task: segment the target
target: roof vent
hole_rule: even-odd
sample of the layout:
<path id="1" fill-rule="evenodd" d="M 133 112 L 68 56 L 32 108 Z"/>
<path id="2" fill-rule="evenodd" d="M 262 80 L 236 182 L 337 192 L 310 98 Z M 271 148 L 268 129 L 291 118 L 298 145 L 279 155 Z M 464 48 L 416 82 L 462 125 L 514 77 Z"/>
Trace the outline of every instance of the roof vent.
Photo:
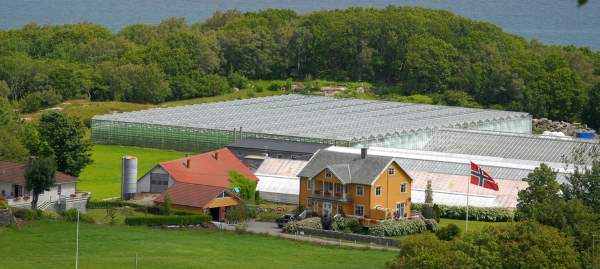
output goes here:
<path id="1" fill-rule="evenodd" d="M 361 149 L 361 159 L 366 159 L 367 155 L 367 152 L 368 148 L 364 147 L 362 148 Z"/>

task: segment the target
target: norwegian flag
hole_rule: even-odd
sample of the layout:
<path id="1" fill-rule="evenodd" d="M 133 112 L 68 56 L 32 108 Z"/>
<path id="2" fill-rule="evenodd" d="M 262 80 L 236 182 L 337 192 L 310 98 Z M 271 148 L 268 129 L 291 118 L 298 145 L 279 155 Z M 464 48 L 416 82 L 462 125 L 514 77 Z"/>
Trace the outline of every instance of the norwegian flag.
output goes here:
<path id="1" fill-rule="evenodd" d="M 498 191 L 499 189 L 498 185 L 494 180 L 486 171 L 482 169 L 476 164 L 472 162 L 470 163 L 471 171 L 471 184 L 478 185 L 478 186 L 493 190 Z"/>

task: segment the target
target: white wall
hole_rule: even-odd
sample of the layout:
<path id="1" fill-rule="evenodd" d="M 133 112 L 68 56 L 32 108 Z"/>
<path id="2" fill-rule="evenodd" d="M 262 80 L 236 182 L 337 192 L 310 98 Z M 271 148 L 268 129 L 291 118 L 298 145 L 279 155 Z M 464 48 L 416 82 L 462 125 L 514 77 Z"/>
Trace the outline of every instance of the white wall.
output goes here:
<path id="1" fill-rule="evenodd" d="M 138 180 L 137 185 L 137 193 L 146 193 L 150 192 L 150 182 L 151 184 L 150 178 L 152 173 L 169 174 L 163 168 L 158 165 L 156 165 L 156 166 L 146 173 L 143 177 Z M 169 180 L 168 187 L 170 187 L 174 184 L 174 180 L 169 176 Z"/>

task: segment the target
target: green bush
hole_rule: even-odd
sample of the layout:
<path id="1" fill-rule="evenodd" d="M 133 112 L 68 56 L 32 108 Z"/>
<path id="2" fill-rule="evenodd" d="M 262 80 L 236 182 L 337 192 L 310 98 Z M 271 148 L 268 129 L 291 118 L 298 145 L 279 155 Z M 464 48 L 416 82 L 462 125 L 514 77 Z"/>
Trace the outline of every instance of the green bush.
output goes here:
<path id="1" fill-rule="evenodd" d="M 22 107 L 24 112 L 34 112 L 39 110 L 45 108 L 51 107 L 60 103 L 62 99 L 60 95 L 52 90 L 45 91 L 35 92 L 28 95 L 22 100 Z"/>
<path id="2" fill-rule="evenodd" d="M 175 215 L 167 216 L 155 216 L 133 217 L 129 217 L 125 218 L 125 224 L 130 225 L 144 225 L 149 226 L 172 225 L 194 225 L 206 223 L 210 221 L 211 217 L 205 214 L 198 214 L 200 215 L 195 215 L 179 216 Z"/>
<path id="3" fill-rule="evenodd" d="M 57 220 L 61 219 L 61 216 L 57 213 L 53 211 L 44 211 L 42 216 L 44 219 L 53 220 Z"/>
<path id="4" fill-rule="evenodd" d="M 227 77 L 227 81 L 230 87 L 234 87 L 239 89 L 243 89 L 247 88 L 248 80 L 246 77 L 236 72 L 232 72 L 234 73 L 230 73 Z"/>
<path id="5" fill-rule="evenodd" d="M 274 222 L 279 218 L 283 216 L 282 215 L 281 213 L 270 211 L 272 212 L 266 211 L 261 211 L 263 212 L 258 212 L 256 215 L 256 219 L 257 221 Z"/>
<path id="6" fill-rule="evenodd" d="M 434 219 L 426 219 L 424 220 L 426 225 L 427 229 L 428 230 L 432 232 L 437 232 L 439 228 L 438 226 L 438 222 Z"/>
<path id="7" fill-rule="evenodd" d="M 427 227 L 424 221 L 420 219 L 400 220 L 391 220 L 386 220 L 380 221 L 376 224 L 369 227 L 369 234 L 376 236 L 396 236 L 407 235 L 411 234 L 420 233 L 427 230 Z"/>
<path id="8" fill-rule="evenodd" d="M 454 224 L 450 224 L 440 229 L 436 232 L 436 236 L 441 240 L 450 241 L 456 237 L 460 235 L 461 231 L 459 227 Z"/>
<path id="9" fill-rule="evenodd" d="M 8 207 L 7 203 L 3 200 L 0 200 L 0 209 L 7 209 Z"/>
<path id="10" fill-rule="evenodd" d="M 356 233 L 358 233 L 362 231 L 362 226 L 359 222 L 357 218 L 352 217 L 348 217 L 336 216 L 338 217 L 334 217 L 332 225 L 332 230 L 337 231 L 350 231 Z"/>
<path id="11" fill-rule="evenodd" d="M 283 231 L 287 233 L 295 233 L 299 231 L 299 228 L 307 228 L 322 229 L 321 219 L 318 217 L 314 217 L 310 218 L 307 218 L 302 220 L 289 222 L 284 226 Z"/>
<path id="12" fill-rule="evenodd" d="M 65 221 L 76 222 L 77 220 L 77 215 L 78 209 L 74 208 L 70 208 L 72 209 L 65 210 L 63 213 L 63 218 Z M 80 222 L 91 223 L 95 223 L 95 222 L 94 218 L 90 215 L 80 212 L 79 214 L 79 218 Z"/>
<path id="13" fill-rule="evenodd" d="M 103 209 L 112 208 L 123 207 L 128 206 L 134 208 L 144 208 L 144 206 L 136 204 L 121 200 L 110 200 L 106 201 L 88 201 L 87 206 L 85 206 L 89 209 Z"/>
<path id="14" fill-rule="evenodd" d="M 488 207 L 469 207 L 469 219 L 472 220 L 492 222 L 505 222 L 512 221 L 514 217 L 514 210 L 506 208 Z M 466 207 L 460 206 L 437 205 L 439 208 L 439 217 L 443 218 L 454 219 L 465 219 L 466 215 Z M 416 203 L 412 203 L 412 210 L 417 210 L 423 212 L 424 204 Z M 435 208 L 434 210 L 434 218 L 435 216 Z"/>
<path id="15" fill-rule="evenodd" d="M 226 213 L 226 218 L 229 223 L 238 223 L 243 222 L 249 219 L 250 217 L 249 218 L 248 208 L 243 206 L 235 206 L 229 208 Z"/>
<path id="16" fill-rule="evenodd" d="M 13 215 L 17 218 L 25 220 L 37 220 L 41 218 L 43 214 L 43 211 L 39 210 L 27 209 L 16 209 L 14 210 L 13 211 Z"/>

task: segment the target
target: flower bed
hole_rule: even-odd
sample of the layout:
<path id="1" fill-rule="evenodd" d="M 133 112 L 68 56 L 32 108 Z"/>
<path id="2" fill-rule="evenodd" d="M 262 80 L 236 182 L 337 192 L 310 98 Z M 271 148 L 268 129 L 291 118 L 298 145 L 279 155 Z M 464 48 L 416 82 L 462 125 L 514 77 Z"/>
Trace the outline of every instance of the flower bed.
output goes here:
<path id="1" fill-rule="evenodd" d="M 295 233 L 299 231 L 299 228 L 305 228 L 322 229 L 321 219 L 317 217 L 312 217 L 314 218 L 307 218 L 302 220 L 289 222 L 284 226 L 283 231 L 287 233 Z"/>

